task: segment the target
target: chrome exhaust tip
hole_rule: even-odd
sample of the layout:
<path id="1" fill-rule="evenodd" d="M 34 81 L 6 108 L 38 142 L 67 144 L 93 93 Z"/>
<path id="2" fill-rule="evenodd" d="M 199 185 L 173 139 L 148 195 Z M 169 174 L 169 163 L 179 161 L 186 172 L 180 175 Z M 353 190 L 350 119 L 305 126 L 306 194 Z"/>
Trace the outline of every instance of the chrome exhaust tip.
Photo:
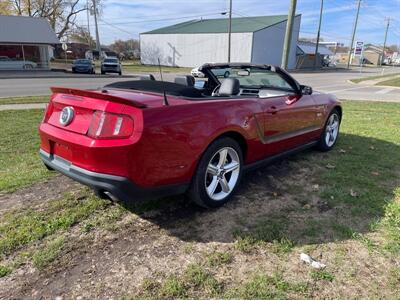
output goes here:
<path id="1" fill-rule="evenodd" d="M 118 198 L 114 196 L 114 195 L 107 191 L 104 191 L 104 194 L 108 196 L 106 197 L 108 197 L 114 202 L 119 202 Z"/>

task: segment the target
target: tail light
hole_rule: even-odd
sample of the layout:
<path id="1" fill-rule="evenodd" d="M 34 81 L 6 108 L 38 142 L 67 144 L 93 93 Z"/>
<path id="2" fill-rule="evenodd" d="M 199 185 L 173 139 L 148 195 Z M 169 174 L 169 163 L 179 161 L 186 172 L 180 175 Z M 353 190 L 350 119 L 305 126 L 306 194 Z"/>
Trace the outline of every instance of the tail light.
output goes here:
<path id="1" fill-rule="evenodd" d="M 92 121 L 89 128 L 88 133 L 89 136 L 98 139 L 123 138 L 131 136 L 133 132 L 134 126 L 134 122 L 129 116 L 125 115 L 116 114 L 100 111 L 95 111 L 93 115 Z"/>
<path id="2" fill-rule="evenodd" d="M 42 121 L 42 123 L 46 123 L 50 117 L 53 111 L 53 104 L 51 100 L 50 101 L 47 105 L 46 103 L 46 105 L 43 118 Z"/>

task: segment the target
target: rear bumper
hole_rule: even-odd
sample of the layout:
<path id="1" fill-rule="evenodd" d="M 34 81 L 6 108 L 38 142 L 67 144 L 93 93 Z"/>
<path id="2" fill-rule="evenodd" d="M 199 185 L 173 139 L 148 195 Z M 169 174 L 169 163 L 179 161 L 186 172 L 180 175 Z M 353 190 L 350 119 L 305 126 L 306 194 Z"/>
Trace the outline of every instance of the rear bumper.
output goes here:
<path id="1" fill-rule="evenodd" d="M 56 155 L 50 154 L 40 148 L 40 156 L 43 162 L 49 167 L 76 181 L 88 186 L 99 192 L 108 192 L 115 198 L 124 202 L 135 202 L 143 200 L 153 199 L 171 195 L 184 193 L 190 184 L 183 184 L 163 186 L 151 188 L 141 188 L 125 177 L 118 176 L 94 172 L 84 169 L 74 165 L 70 162 Z"/>

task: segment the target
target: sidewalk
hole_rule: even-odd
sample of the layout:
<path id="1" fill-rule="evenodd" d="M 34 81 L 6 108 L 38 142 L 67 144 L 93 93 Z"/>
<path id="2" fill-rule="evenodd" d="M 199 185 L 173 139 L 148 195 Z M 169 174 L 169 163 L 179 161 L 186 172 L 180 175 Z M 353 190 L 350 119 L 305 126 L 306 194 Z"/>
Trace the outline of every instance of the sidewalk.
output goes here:
<path id="1" fill-rule="evenodd" d="M 11 110 L 16 110 L 35 109 L 44 109 L 46 105 L 46 103 L 30 103 L 26 104 L 10 104 L 0 105 L 0 111 Z"/>

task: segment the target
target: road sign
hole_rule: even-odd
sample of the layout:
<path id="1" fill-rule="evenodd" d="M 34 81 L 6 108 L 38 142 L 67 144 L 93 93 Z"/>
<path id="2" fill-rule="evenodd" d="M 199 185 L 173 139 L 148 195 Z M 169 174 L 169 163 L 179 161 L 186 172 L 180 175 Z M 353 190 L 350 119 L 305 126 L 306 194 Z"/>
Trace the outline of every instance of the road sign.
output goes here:
<path id="1" fill-rule="evenodd" d="M 356 41 L 354 52 L 354 55 L 357 56 L 361 56 L 363 52 L 363 44 L 365 44 L 361 41 Z"/>
<path id="2" fill-rule="evenodd" d="M 68 47 L 66 43 L 62 43 L 62 48 L 65 52 L 68 48 Z"/>

